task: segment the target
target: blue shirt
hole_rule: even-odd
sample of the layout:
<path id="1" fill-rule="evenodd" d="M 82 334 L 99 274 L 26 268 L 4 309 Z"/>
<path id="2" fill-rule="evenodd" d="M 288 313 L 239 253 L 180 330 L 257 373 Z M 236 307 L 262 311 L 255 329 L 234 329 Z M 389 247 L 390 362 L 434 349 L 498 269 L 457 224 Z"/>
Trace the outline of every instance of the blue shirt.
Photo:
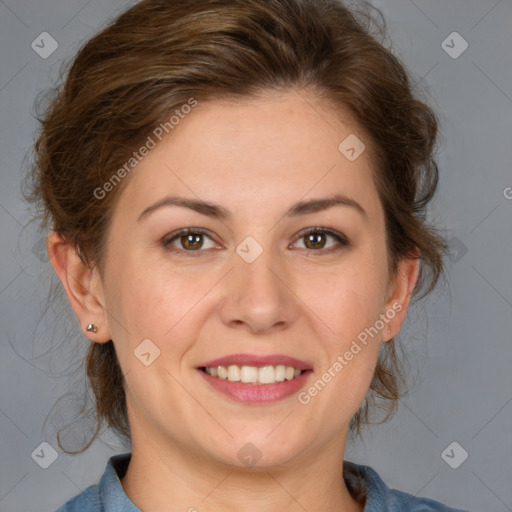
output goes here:
<path id="1" fill-rule="evenodd" d="M 354 496 L 359 493 L 366 494 L 365 512 L 469 512 L 465 510 L 451 508 L 431 499 L 418 497 L 393 489 L 388 488 L 382 479 L 371 467 L 344 461 L 343 475 L 349 492 Z M 97 485 L 92 485 L 76 496 L 68 501 L 55 512 L 142 512 L 130 500 L 123 490 L 120 480 L 126 472 L 131 456 L 130 452 L 111 457 L 101 478 Z"/>

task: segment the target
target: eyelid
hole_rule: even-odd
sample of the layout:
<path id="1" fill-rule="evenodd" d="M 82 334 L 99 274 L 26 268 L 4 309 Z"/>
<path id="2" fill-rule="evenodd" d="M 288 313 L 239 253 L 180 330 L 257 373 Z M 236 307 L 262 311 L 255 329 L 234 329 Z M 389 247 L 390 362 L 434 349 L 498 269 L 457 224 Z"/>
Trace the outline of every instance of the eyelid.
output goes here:
<path id="1" fill-rule="evenodd" d="M 334 229 L 326 227 L 319 226 L 302 229 L 297 235 L 295 241 L 292 245 L 296 243 L 300 239 L 306 235 L 319 232 L 331 236 L 337 240 L 338 244 L 342 247 L 347 247 L 351 245 L 350 239 L 340 232 Z M 336 250 L 340 248 L 335 246 L 327 249 L 317 249 L 319 250 L 305 248 L 305 250 L 310 252 L 327 253 Z"/>
<path id="2" fill-rule="evenodd" d="M 319 226 L 304 228 L 295 237 L 295 241 L 290 245 L 294 245 L 299 240 L 308 234 L 317 233 L 323 233 L 336 239 L 338 245 L 325 249 L 310 249 L 303 249 L 311 253 L 320 253 L 318 254 L 333 252 L 341 248 L 351 246 L 351 241 L 345 235 L 335 229 Z M 206 249 L 190 250 L 181 249 L 173 246 L 172 242 L 182 236 L 189 234 L 200 234 L 208 237 L 215 243 L 219 245 L 209 231 L 203 228 L 187 227 L 173 232 L 165 236 L 162 240 L 162 244 L 166 250 L 171 252 L 186 253 L 193 256 L 206 251 Z"/>
<path id="3" fill-rule="evenodd" d="M 161 242 L 165 249 L 170 252 L 186 253 L 193 256 L 200 253 L 205 251 L 201 249 L 195 250 L 189 250 L 181 249 L 172 245 L 172 242 L 182 236 L 189 234 L 200 234 L 206 236 L 212 240 L 215 244 L 219 245 L 210 233 L 209 231 L 203 228 L 188 227 L 180 229 L 169 234 L 164 237 Z"/>

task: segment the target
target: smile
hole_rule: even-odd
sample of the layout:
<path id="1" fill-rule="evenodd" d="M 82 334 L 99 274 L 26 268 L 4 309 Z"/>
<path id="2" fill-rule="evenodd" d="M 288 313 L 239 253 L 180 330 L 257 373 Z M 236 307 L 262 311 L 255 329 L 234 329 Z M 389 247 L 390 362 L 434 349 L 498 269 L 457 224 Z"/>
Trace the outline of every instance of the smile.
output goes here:
<path id="1" fill-rule="evenodd" d="M 300 369 L 297 369 L 291 366 L 279 365 L 269 365 L 260 367 L 250 366 L 228 365 L 230 366 L 222 366 L 206 367 L 202 369 L 207 374 L 220 379 L 232 382 L 239 382 L 247 384 L 258 384 L 262 385 L 273 384 L 279 382 L 289 381 L 300 376 L 304 372 Z"/>
<path id="2" fill-rule="evenodd" d="M 208 384 L 211 389 L 236 402 L 253 405 L 270 403 L 279 401 L 296 394 L 305 386 L 306 382 L 313 373 L 312 369 L 302 370 L 280 365 L 260 367 L 229 365 L 230 366 L 202 367 L 196 370 Z M 229 380 L 229 374 L 234 378 L 239 380 Z M 284 367 L 284 380 L 279 381 L 283 374 Z"/>

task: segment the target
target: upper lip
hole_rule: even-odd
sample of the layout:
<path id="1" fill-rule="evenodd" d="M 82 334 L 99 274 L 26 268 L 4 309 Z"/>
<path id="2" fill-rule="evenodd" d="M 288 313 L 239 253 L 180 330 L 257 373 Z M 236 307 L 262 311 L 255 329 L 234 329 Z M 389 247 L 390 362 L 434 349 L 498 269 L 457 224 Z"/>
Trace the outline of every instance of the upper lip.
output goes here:
<path id="1" fill-rule="evenodd" d="M 274 365 L 281 365 L 294 367 L 295 369 L 306 370 L 312 369 L 312 365 L 309 363 L 290 356 L 279 354 L 266 355 L 246 354 L 238 353 L 240 354 L 234 354 L 208 361 L 199 365 L 198 368 L 206 367 L 225 366 L 235 365 L 242 366 L 255 366 L 257 367 Z"/>

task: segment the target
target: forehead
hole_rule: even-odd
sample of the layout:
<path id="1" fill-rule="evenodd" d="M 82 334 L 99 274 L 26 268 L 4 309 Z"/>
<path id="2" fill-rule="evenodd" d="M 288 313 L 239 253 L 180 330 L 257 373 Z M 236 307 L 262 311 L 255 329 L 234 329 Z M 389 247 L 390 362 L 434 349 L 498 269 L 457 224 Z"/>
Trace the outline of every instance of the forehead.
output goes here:
<path id="1" fill-rule="evenodd" d="M 339 192 L 366 203 L 365 210 L 375 209 L 374 200 L 378 198 L 373 184 L 368 142 L 366 147 L 356 159 L 349 159 L 353 152 L 346 153 L 347 143 L 359 153 L 366 137 L 350 117 L 324 100 L 290 90 L 286 93 L 270 93 L 257 98 L 234 101 L 217 100 L 198 104 L 190 113 L 182 117 L 170 134 L 144 157 L 134 170 L 120 201 L 131 207 L 143 208 L 149 200 L 156 200 L 166 193 L 174 193 L 224 203 L 234 209 L 292 203 L 305 196 L 317 197 Z"/>

